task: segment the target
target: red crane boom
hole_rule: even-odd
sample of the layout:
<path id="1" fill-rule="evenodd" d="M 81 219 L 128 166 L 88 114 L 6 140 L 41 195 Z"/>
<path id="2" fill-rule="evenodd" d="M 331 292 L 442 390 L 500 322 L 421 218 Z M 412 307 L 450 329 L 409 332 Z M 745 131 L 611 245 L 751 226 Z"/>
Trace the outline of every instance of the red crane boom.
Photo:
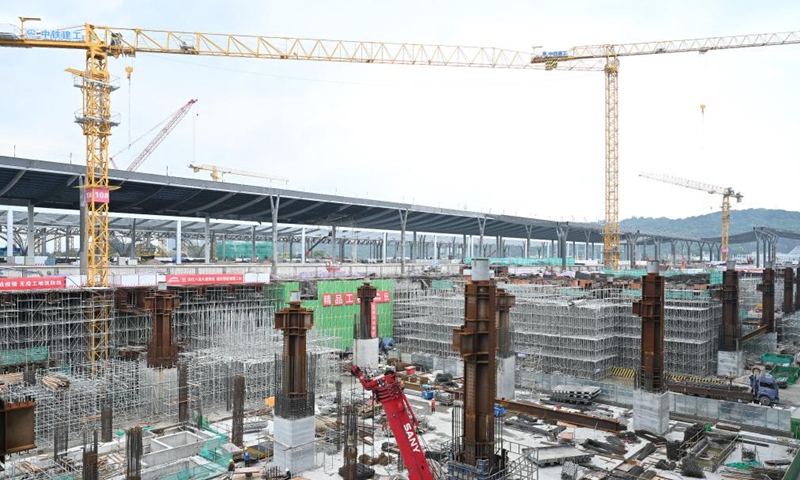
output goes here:
<path id="1" fill-rule="evenodd" d="M 382 404 L 404 462 L 409 472 L 409 480 L 434 480 L 419 438 L 416 432 L 418 422 L 404 393 L 401 383 L 397 378 L 394 371 L 388 370 L 382 375 L 369 379 L 356 364 L 351 367 L 351 374 L 357 377 L 365 390 L 372 391 L 376 399 Z"/>
<path id="2" fill-rule="evenodd" d="M 136 171 L 137 168 L 149 157 L 152 152 L 177 125 L 186 115 L 197 100 L 192 98 L 188 103 L 178 110 L 168 122 L 151 141 L 145 148 L 132 162 L 127 168 L 126 170 L 130 172 Z"/>

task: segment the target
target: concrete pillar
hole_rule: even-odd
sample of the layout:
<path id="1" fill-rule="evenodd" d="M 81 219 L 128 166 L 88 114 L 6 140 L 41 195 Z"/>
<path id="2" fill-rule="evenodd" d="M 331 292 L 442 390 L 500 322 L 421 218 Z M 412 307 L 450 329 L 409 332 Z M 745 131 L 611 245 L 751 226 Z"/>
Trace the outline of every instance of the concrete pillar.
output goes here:
<path id="1" fill-rule="evenodd" d="M 176 264 L 180 265 L 182 262 L 182 224 L 181 220 L 178 220 L 176 230 Z"/>
<path id="2" fill-rule="evenodd" d="M 384 232 L 383 235 L 383 240 L 381 246 L 382 251 L 381 254 L 382 262 L 385 264 L 387 260 L 388 235 L 388 232 Z"/>
<path id="3" fill-rule="evenodd" d="M 353 239 L 352 257 L 353 263 L 358 263 L 358 239 L 357 237 Z"/>
<path id="4" fill-rule="evenodd" d="M 211 247 L 210 222 L 210 218 L 208 214 L 205 214 L 204 225 L 204 263 L 208 264 L 211 263 Z"/>
<path id="5" fill-rule="evenodd" d="M 433 260 L 438 262 L 439 258 L 438 245 L 438 240 L 437 235 L 433 235 Z"/>
<path id="6" fill-rule="evenodd" d="M 306 262 L 306 228 L 304 227 L 302 228 L 301 229 L 301 264 L 305 264 Z"/>
<path id="7" fill-rule="evenodd" d="M 418 249 L 418 242 L 417 233 L 415 230 L 412 234 L 411 255 L 411 263 L 415 263 L 417 259 Z"/>
<path id="8" fill-rule="evenodd" d="M 12 210 L 7 210 L 6 235 L 6 241 L 7 259 L 10 259 L 14 254 L 14 245 L 13 222 L 14 214 Z M 11 262 L 8 260 L 6 261 L 10 264 Z"/>
<path id="9" fill-rule="evenodd" d="M 289 469 L 294 476 L 304 471 L 314 468 L 315 458 L 315 434 L 316 420 L 313 415 L 305 418 L 288 419 L 277 416 L 274 417 L 273 429 L 274 445 L 274 456 L 272 461 L 284 469 Z"/>
<path id="10" fill-rule="evenodd" d="M 226 238 L 225 234 L 222 234 L 222 257 L 223 261 L 227 261 L 226 244 Z"/>
<path id="11" fill-rule="evenodd" d="M 33 265 L 34 263 L 35 252 L 34 223 L 34 206 L 30 201 L 27 206 L 27 254 L 26 256 L 25 265 Z"/>
<path id="12" fill-rule="evenodd" d="M 497 358 L 497 370 L 496 383 L 497 387 L 496 394 L 497 398 L 504 398 L 510 400 L 515 399 L 515 363 L 516 357 L 512 356 L 502 358 Z"/>

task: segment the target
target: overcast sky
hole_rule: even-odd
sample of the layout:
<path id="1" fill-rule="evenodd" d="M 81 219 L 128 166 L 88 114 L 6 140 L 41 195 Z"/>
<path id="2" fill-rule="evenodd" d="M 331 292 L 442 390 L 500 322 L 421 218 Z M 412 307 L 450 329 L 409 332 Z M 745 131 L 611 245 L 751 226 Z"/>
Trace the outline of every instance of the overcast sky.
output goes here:
<path id="1" fill-rule="evenodd" d="M 186 166 L 191 162 L 224 165 L 288 178 L 291 189 L 569 221 L 595 221 L 603 219 L 604 117 L 603 73 L 521 71 L 237 59 L 142 54 L 134 59 L 111 59 L 111 71 L 122 78 L 122 87 L 113 94 L 112 109 L 121 114 L 122 124 L 114 130 L 110 150 L 116 153 L 194 97 L 200 102 L 138 171 L 207 179 L 207 172 L 194 173 Z M 55 28 L 90 23 L 113 26 L 317 38 L 492 46 L 531 52 L 532 45 L 559 51 L 577 45 L 675 39 L 800 29 L 800 1 L 590 1 L 531 2 L 503 1 L 304 2 L 224 1 L 36 1 L 0 3 L 0 24 L 18 24 L 18 15 L 42 17 L 36 28 Z M 745 197 L 735 208 L 776 208 L 800 210 L 796 187 L 798 175 L 800 45 L 621 59 L 620 76 L 620 217 L 647 216 L 685 217 L 717 211 L 720 198 L 637 177 L 642 171 L 665 173 L 738 189 Z M 0 153 L 54 161 L 84 163 L 83 138 L 73 116 L 82 99 L 64 68 L 82 68 L 84 55 L 80 51 L 0 49 L 3 83 L 0 93 Z M 144 148 L 152 134 L 116 157 L 123 168 Z M 264 180 L 230 176 L 227 180 L 264 185 Z M 130 86 L 124 78 L 127 65 L 135 68 Z"/>

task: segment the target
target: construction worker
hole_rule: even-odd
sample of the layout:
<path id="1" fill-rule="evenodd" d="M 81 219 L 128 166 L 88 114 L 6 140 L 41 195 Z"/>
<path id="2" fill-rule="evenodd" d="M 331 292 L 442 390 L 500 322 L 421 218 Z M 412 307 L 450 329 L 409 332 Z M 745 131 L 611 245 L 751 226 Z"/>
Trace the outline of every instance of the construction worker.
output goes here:
<path id="1" fill-rule="evenodd" d="M 285 474 L 285 480 L 291 480 L 292 476 L 292 475 L 289 469 L 286 469 Z"/>
<path id="2" fill-rule="evenodd" d="M 248 450 L 246 448 L 243 455 L 244 464 L 245 462 L 245 467 L 249 467 L 250 465 L 250 455 Z"/>
<path id="3" fill-rule="evenodd" d="M 435 413 L 436 409 L 436 403 L 435 398 L 431 400 L 431 413 Z"/>
<path id="4" fill-rule="evenodd" d="M 233 474 L 235 470 L 235 464 L 233 459 L 232 457 L 229 461 L 228 466 L 228 477 L 229 479 L 233 477 Z"/>

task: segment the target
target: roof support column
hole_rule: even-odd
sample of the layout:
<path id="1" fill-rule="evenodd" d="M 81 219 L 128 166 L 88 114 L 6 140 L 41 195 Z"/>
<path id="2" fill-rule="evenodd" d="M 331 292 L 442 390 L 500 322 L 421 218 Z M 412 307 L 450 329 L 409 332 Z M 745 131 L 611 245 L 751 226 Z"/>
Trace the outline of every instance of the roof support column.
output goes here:
<path id="1" fill-rule="evenodd" d="M 181 260 L 182 258 L 182 221 L 178 219 L 176 229 L 176 264 L 179 265 L 183 262 Z"/>
<path id="2" fill-rule="evenodd" d="M 562 261 L 562 270 L 566 270 L 567 266 L 567 258 L 566 254 L 567 246 L 567 238 L 569 230 L 569 223 L 562 224 L 558 223 L 556 226 L 556 233 L 558 238 L 559 244 L 559 255 Z"/>
<path id="3" fill-rule="evenodd" d="M 6 215 L 7 215 L 6 230 L 6 251 L 7 263 L 9 266 L 12 262 L 9 260 L 14 254 L 14 243 L 13 224 L 14 214 L 12 210 L 7 210 Z"/>
<path id="4" fill-rule="evenodd" d="M 480 233 L 478 250 L 479 248 L 479 256 L 482 257 L 484 256 L 484 251 L 483 247 L 484 243 L 484 234 L 485 230 L 486 218 L 484 217 L 482 218 L 478 218 L 479 233 Z"/>
<path id="5" fill-rule="evenodd" d="M 226 235 L 222 233 L 222 257 L 222 261 L 227 261 L 226 246 Z"/>
<path id="6" fill-rule="evenodd" d="M 381 245 L 382 247 L 382 262 L 385 264 L 387 260 L 387 254 L 388 236 L 388 232 L 384 232 L 383 235 L 383 240 Z"/>
<path id="7" fill-rule="evenodd" d="M 676 261 L 676 246 L 677 240 L 671 239 L 673 240 L 669 240 L 671 247 L 671 255 L 673 267 L 675 265 Z"/>
<path id="8" fill-rule="evenodd" d="M 301 264 L 305 264 L 306 262 L 306 228 L 302 226 L 301 231 Z"/>
<path id="9" fill-rule="evenodd" d="M 756 234 L 756 243 L 755 241 L 756 249 L 756 253 L 755 264 L 756 268 L 760 268 L 761 263 L 760 260 L 760 239 L 757 233 Z"/>
<path id="10" fill-rule="evenodd" d="M 131 222 L 130 241 L 130 252 L 129 256 L 134 259 L 138 258 L 136 247 L 137 223 L 137 219 L 134 217 Z M 68 240 L 70 235 L 67 235 Z"/>
<path id="11" fill-rule="evenodd" d="M 465 264 L 466 262 L 467 250 L 467 235 L 463 233 L 462 237 L 461 256 L 461 264 Z"/>
<path id="12" fill-rule="evenodd" d="M 270 196 L 272 220 L 272 270 L 273 274 L 277 273 L 278 259 L 278 219 L 280 196 L 276 195 L 277 196 Z"/>
<path id="13" fill-rule="evenodd" d="M 437 235 L 433 235 L 433 258 L 434 262 L 439 260 L 438 241 Z"/>
<path id="14" fill-rule="evenodd" d="M 336 226 L 331 226 L 331 254 L 330 254 L 332 262 L 336 263 L 338 253 L 337 249 L 337 245 Z"/>
<path id="15" fill-rule="evenodd" d="M 251 226 L 251 251 L 250 262 L 255 264 L 256 260 L 256 251 L 257 253 L 256 246 L 256 225 Z"/>
<path id="16" fill-rule="evenodd" d="M 400 244 L 401 270 L 401 274 L 405 273 L 405 237 L 407 221 L 408 214 L 408 210 L 400 210 L 398 211 L 400 218 L 401 227 Z"/>
<path id="17" fill-rule="evenodd" d="M 590 252 L 590 243 L 591 231 L 587 229 L 584 233 L 585 235 L 584 256 L 584 260 L 587 261 L 591 258 Z"/>
<path id="18" fill-rule="evenodd" d="M 34 225 L 34 207 L 32 203 L 28 201 L 27 208 L 27 251 L 25 265 L 33 265 L 34 263 L 35 250 Z"/>
<path id="19" fill-rule="evenodd" d="M 530 256 L 530 247 L 532 231 L 532 226 L 530 225 L 526 225 L 525 228 L 526 232 L 525 251 L 524 258 L 529 258 Z"/>
<path id="20" fill-rule="evenodd" d="M 208 214 L 206 214 L 204 220 L 204 263 L 207 264 L 211 263 L 211 249 L 210 218 Z"/>
<path id="21" fill-rule="evenodd" d="M 417 259 L 418 249 L 418 242 L 417 233 L 415 230 L 412 234 L 411 256 L 411 263 L 415 263 Z"/>

